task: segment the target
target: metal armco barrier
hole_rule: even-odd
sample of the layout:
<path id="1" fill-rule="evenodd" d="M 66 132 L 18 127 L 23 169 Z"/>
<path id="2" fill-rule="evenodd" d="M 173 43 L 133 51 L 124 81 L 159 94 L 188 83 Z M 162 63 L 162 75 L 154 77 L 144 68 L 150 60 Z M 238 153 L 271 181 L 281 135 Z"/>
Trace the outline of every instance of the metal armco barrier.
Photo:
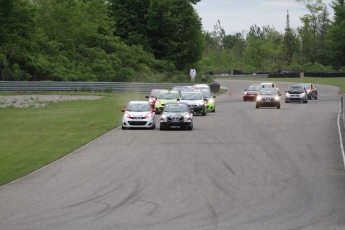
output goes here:
<path id="1" fill-rule="evenodd" d="M 150 92 L 154 88 L 170 89 L 174 86 L 179 85 L 192 85 L 194 84 L 178 83 L 136 83 L 114 82 L 54 82 L 50 82 L 34 81 L 30 82 L 8 81 L 0 81 L 0 92 L 47 92 L 54 91 L 58 92 L 67 91 L 98 91 L 102 92 L 106 91 L 117 92 Z"/>

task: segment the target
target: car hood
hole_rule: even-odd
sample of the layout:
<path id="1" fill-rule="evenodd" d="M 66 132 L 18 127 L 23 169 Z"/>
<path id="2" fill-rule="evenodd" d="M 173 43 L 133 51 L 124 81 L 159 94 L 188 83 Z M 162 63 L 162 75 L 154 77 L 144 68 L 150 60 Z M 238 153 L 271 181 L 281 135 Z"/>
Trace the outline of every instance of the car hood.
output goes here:
<path id="1" fill-rule="evenodd" d="M 289 90 L 288 93 L 291 94 L 300 94 L 305 92 L 302 90 Z"/>
<path id="2" fill-rule="evenodd" d="M 168 102 L 175 102 L 178 100 L 176 99 L 158 99 L 160 102 L 160 104 L 164 104 Z"/>
<path id="3" fill-rule="evenodd" d="M 258 94 L 258 91 L 252 90 L 248 90 L 245 92 L 253 94 Z"/>
<path id="4" fill-rule="evenodd" d="M 136 112 L 126 111 L 126 113 L 130 115 L 132 117 L 141 118 L 148 114 L 149 112 L 150 114 L 150 111 L 140 112 Z"/>
<path id="5" fill-rule="evenodd" d="M 187 112 L 164 112 L 164 114 L 168 117 L 172 117 L 177 116 L 182 117 L 186 115 L 187 114 L 189 113 Z"/>

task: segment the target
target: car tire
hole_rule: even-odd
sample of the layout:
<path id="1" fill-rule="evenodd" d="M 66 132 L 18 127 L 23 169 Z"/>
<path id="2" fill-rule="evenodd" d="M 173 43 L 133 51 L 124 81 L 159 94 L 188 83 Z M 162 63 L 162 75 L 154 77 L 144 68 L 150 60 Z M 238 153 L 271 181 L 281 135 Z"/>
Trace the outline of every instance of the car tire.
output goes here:
<path id="1" fill-rule="evenodd" d="M 156 125 L 154 123 L 151 128 L 153 131 L 156 127 Z"/>
<path id="2" fill-rule="evenodd" d="M 285 103 L 291 103 L 289 101 L 285 100 Z"/>
<path id="3" fill-rule="evenodd" d="M 280 104 L 278 104 L 277 107 L 277 109 L 280 109 Z"/>
<path id="4" fill-rule="evenodd" d="M 202 116 L 206 116 L 207 114 L 207 109 L 204 109 L 203 113 L 202 111 Z"/>
<path id="5" fill-rule="evenodd" d="M 210 112 L 213 112 L 214 114 L 215 110 L 215 106 L 214 109 Z"/>
<path id="6" fill-rule="evenodd" d="M 188 130 L 193 130 L 193 123 L 191 123 L 191 124 L 188 128 Z"/>
<path id="7" fill-rule="evenodd" d="M 125 130 L 127 128 L 123 126 L 122 125 L 122 130 Z"/>
<path id="8" fill-rule="evenodd" d="M 259 108 L 259 106 L 256 102 L 256 108 Z"/>

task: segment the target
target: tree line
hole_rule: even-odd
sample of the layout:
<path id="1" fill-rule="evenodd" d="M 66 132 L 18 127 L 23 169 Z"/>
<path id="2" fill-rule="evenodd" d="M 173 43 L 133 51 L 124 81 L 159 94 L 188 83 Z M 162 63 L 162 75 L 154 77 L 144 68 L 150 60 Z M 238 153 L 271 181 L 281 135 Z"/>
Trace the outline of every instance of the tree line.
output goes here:
<path id="1" fill-rule="evenodd" d="M 345 11 L 344 0 L 333 0 L 332 6 L 335 16 L 331 19 L 326 5 L 320 0 L 295 0 L 305 6 L 309 13 L 301 17 L 302 27 L 291 28 L 289 24 L 289 14 L 286 15 L 286 27 L 284 32 L 280 33 L 270 26 L 259 27 L 254 24 L 248 31 L 244 30 L 233 34 L 226 34 L 219 21 L 215 22 L 214 31 L 203 31 L 200 17 L 192 6 L 201 0 L 25 0 L 0 0 L 0 81 L 77 81 L 122 82 L 184 82 L 189 80 L 188 74 L 191 67 L 195 68 L 199 74 L 207 71 L 236 69 L 245 72 L 275 72 L 282 69 L 309 71 L 325 71 L 330 72 L 345 71 L 345 23 Z"/>

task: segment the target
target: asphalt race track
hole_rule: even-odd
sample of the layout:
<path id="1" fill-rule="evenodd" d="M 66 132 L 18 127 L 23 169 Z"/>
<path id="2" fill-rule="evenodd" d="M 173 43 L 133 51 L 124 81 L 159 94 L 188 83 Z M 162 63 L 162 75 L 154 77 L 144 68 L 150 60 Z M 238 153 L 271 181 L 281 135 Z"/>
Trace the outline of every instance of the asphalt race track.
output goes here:
<path id="1" fill-rule="evenodd" d="M 257 82 L 218 80 L 221 85 L 229 88 L 229 92 L 217 97 L 216 112 L 203 116 L 194 116 L 194 130 L 175 130 L 159 131 L 159 121 L 155 130 L 121 130 L 120 126 L 64 158 L 40 170 L 10 184 L 0 187 L 0 230 L 7 230 L 174 230 L 305 230 L 345 230 L 345 174 L 337 123 L 340 100 L 337 87 L 320 85 L 316 85 L 319 92 L 319 100 L 309 100 L 307 104 L 291 103 L 286 105 L 282 96 L 281 109 L 271 108 L 255 109 L 255 103 L 242 100 L 243 90 L 251 83 Z M 292 83 L 278 83 L 281 93 Z"/>

